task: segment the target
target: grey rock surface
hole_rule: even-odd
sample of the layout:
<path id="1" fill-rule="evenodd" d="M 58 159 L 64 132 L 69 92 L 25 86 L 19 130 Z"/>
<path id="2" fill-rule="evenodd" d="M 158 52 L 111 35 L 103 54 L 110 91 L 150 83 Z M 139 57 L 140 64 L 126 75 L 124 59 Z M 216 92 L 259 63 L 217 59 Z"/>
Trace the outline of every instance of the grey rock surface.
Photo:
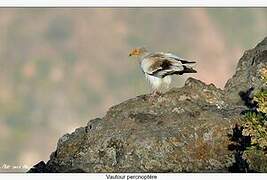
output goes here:
<path id="1" fill-rule="evenodd" d="M 207 85 L 200 81 L 192 78 L 187 79 L 184 88 L 174 88 L 162 95 L 154 102 L 148 101 L 149 95 L 143 95 L 126 101 L 109 109 L 106 115 L 102 118 L 90 120 L 86 126 L 76 129 L 73 133 L 65 135 L 59 139 L 56 150 L 51 154 L 50 159 L 45 165 L 43 161 L 28 172 L 230 172 L 238 172 L 239 162 L 235 151 L 229 150 L 229 144 L 231 144 L 229 136 L 233 133 L 233 129 L 236 123 L 238 123 L 242 112 L 247 108 L 240 96 L 240 92 L 245 92 L 252 87 L 256 89 L 260 87 L 260 79 L 258 71 L 262 67 L 267 65 L 267 37 L 253 49 L 245 52 L 244 56 L 240 60 L 238 64 L 236 73 L 227 83 L 224 90 L 216 88 L 213 84 Z M 246 161 L 241 156 L 241 161 Z"/>
<path id="2" fill-rule="evenodd" d="M 231 102 L 235 104 L 243 104 L 242 99 L 236 94 L 241 92 L 245 92 L 252 88 L 256 91 L 257 90 L 261 87 L 263 86 L 261 77 L 260 76 L 260 70 L 264 67 L 266 67 L 267 61 L 267 37 L 261 42 L 253 49 L 245 51 L 244 55 L 243 55 L 238 63 L 237 67 L 236 72 L 232 78 L 228 80 L 228 81 L 225 86 L 225 91 L 226 97 L 225 95 L 226 100 Z"/>

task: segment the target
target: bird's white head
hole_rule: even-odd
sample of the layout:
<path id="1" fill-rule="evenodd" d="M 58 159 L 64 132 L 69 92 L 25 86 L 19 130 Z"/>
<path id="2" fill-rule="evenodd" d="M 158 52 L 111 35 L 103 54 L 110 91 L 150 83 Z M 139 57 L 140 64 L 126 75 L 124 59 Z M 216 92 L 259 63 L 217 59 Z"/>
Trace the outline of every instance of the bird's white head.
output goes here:
<path id="1" fill-rule="evenodd" d="M 132 50 L 129 54 L 129 56 L 136 57 L 141 57 L 147 53 L 148 51 L 147 52 L 146 48 L 142 47 L 140 48 L 136 48 L 132 49 Z"/>

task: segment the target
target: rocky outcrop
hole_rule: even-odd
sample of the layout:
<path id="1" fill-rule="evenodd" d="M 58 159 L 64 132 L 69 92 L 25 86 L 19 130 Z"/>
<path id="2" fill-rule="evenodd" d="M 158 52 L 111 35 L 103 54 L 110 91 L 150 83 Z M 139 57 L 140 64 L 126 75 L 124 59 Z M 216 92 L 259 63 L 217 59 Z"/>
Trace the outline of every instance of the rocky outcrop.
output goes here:
<path id="1" fill-rule="evenodd" d="M 111 108 L 104 117 L 90 120 L 86 126 L 76 129 L 72 134 L 66 134 L 59 139 L 56 150 L 51 154 L 50 159 L 47 163 L 41 162 L 33 167 L 29 172 L 244 172 L 257 171 L 251 168 L 250 162 L 259 163 L 261 158 L 249 157 L 251 159 L 244 159 L 242 154 L 243 152 L 242 148 L 236 148 L 236 144 L 242 143 L 245 138 L 238 132 L 242 130 L 235 125 L 239 122 L 243 112 L 248 108 L 245 99 L 245 95 L 250 88 L 258 89 L 262 85 L 259 73 L 259 69 L 267 65 L 267 38 L 266 38 L 253 49 L 245 52 L 244 56 L 239 61 L 236 73 L 227 83 L 224 90 L 216 88 L 213 84 L 207 85 L 200 81 L 192 78 L 187 79 L 184 88 L 174 88 L 159 97 L 154 102 L 148 101 L 149 95 L 144 95 L 131 99 Z"/>
<path id="2" fill-rule="evenodd" d="M 244 104 L 243 99 L 238 96 L 238 93 L 242 93 L 241 94 L 251 90 L 252 89 L 255 91 L 261 88 L 263 85 L 261 77 L 260 70 L 264 67 L 266 67 L 267 59 L 267 37 L 261 42 L 253 49 L 245 51 L 244 55 L 241 58 L 238 63 L 237 67 L 236 72 L 232 78 L 228 80 L 225 86 L 225 97 L 227 101 L 232 103 L 235 104 L 240 105 Z"/>

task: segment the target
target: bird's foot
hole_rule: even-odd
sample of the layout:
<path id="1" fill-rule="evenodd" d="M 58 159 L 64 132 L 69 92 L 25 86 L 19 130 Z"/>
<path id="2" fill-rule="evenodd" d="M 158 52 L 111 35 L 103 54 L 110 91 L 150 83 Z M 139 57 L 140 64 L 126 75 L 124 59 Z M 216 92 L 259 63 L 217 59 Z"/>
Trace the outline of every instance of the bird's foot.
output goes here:
<path id="1" fill-rule="evenodd" d="M 161 93 L 158 91 L 154 90 L 151 94 L 149 98 L 149 102 L 153 103 L 160 97 Z"/>

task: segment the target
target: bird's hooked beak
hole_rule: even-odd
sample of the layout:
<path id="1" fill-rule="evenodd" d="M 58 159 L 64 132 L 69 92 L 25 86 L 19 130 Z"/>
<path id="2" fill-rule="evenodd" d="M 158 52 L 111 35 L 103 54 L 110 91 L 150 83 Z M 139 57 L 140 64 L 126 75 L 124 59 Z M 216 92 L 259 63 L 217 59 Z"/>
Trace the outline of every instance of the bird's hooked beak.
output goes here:
<path id="1" fill-rule="evenodd" d="M 132 56 L 132 53 L 129 53 L 129 57 Z"/>

